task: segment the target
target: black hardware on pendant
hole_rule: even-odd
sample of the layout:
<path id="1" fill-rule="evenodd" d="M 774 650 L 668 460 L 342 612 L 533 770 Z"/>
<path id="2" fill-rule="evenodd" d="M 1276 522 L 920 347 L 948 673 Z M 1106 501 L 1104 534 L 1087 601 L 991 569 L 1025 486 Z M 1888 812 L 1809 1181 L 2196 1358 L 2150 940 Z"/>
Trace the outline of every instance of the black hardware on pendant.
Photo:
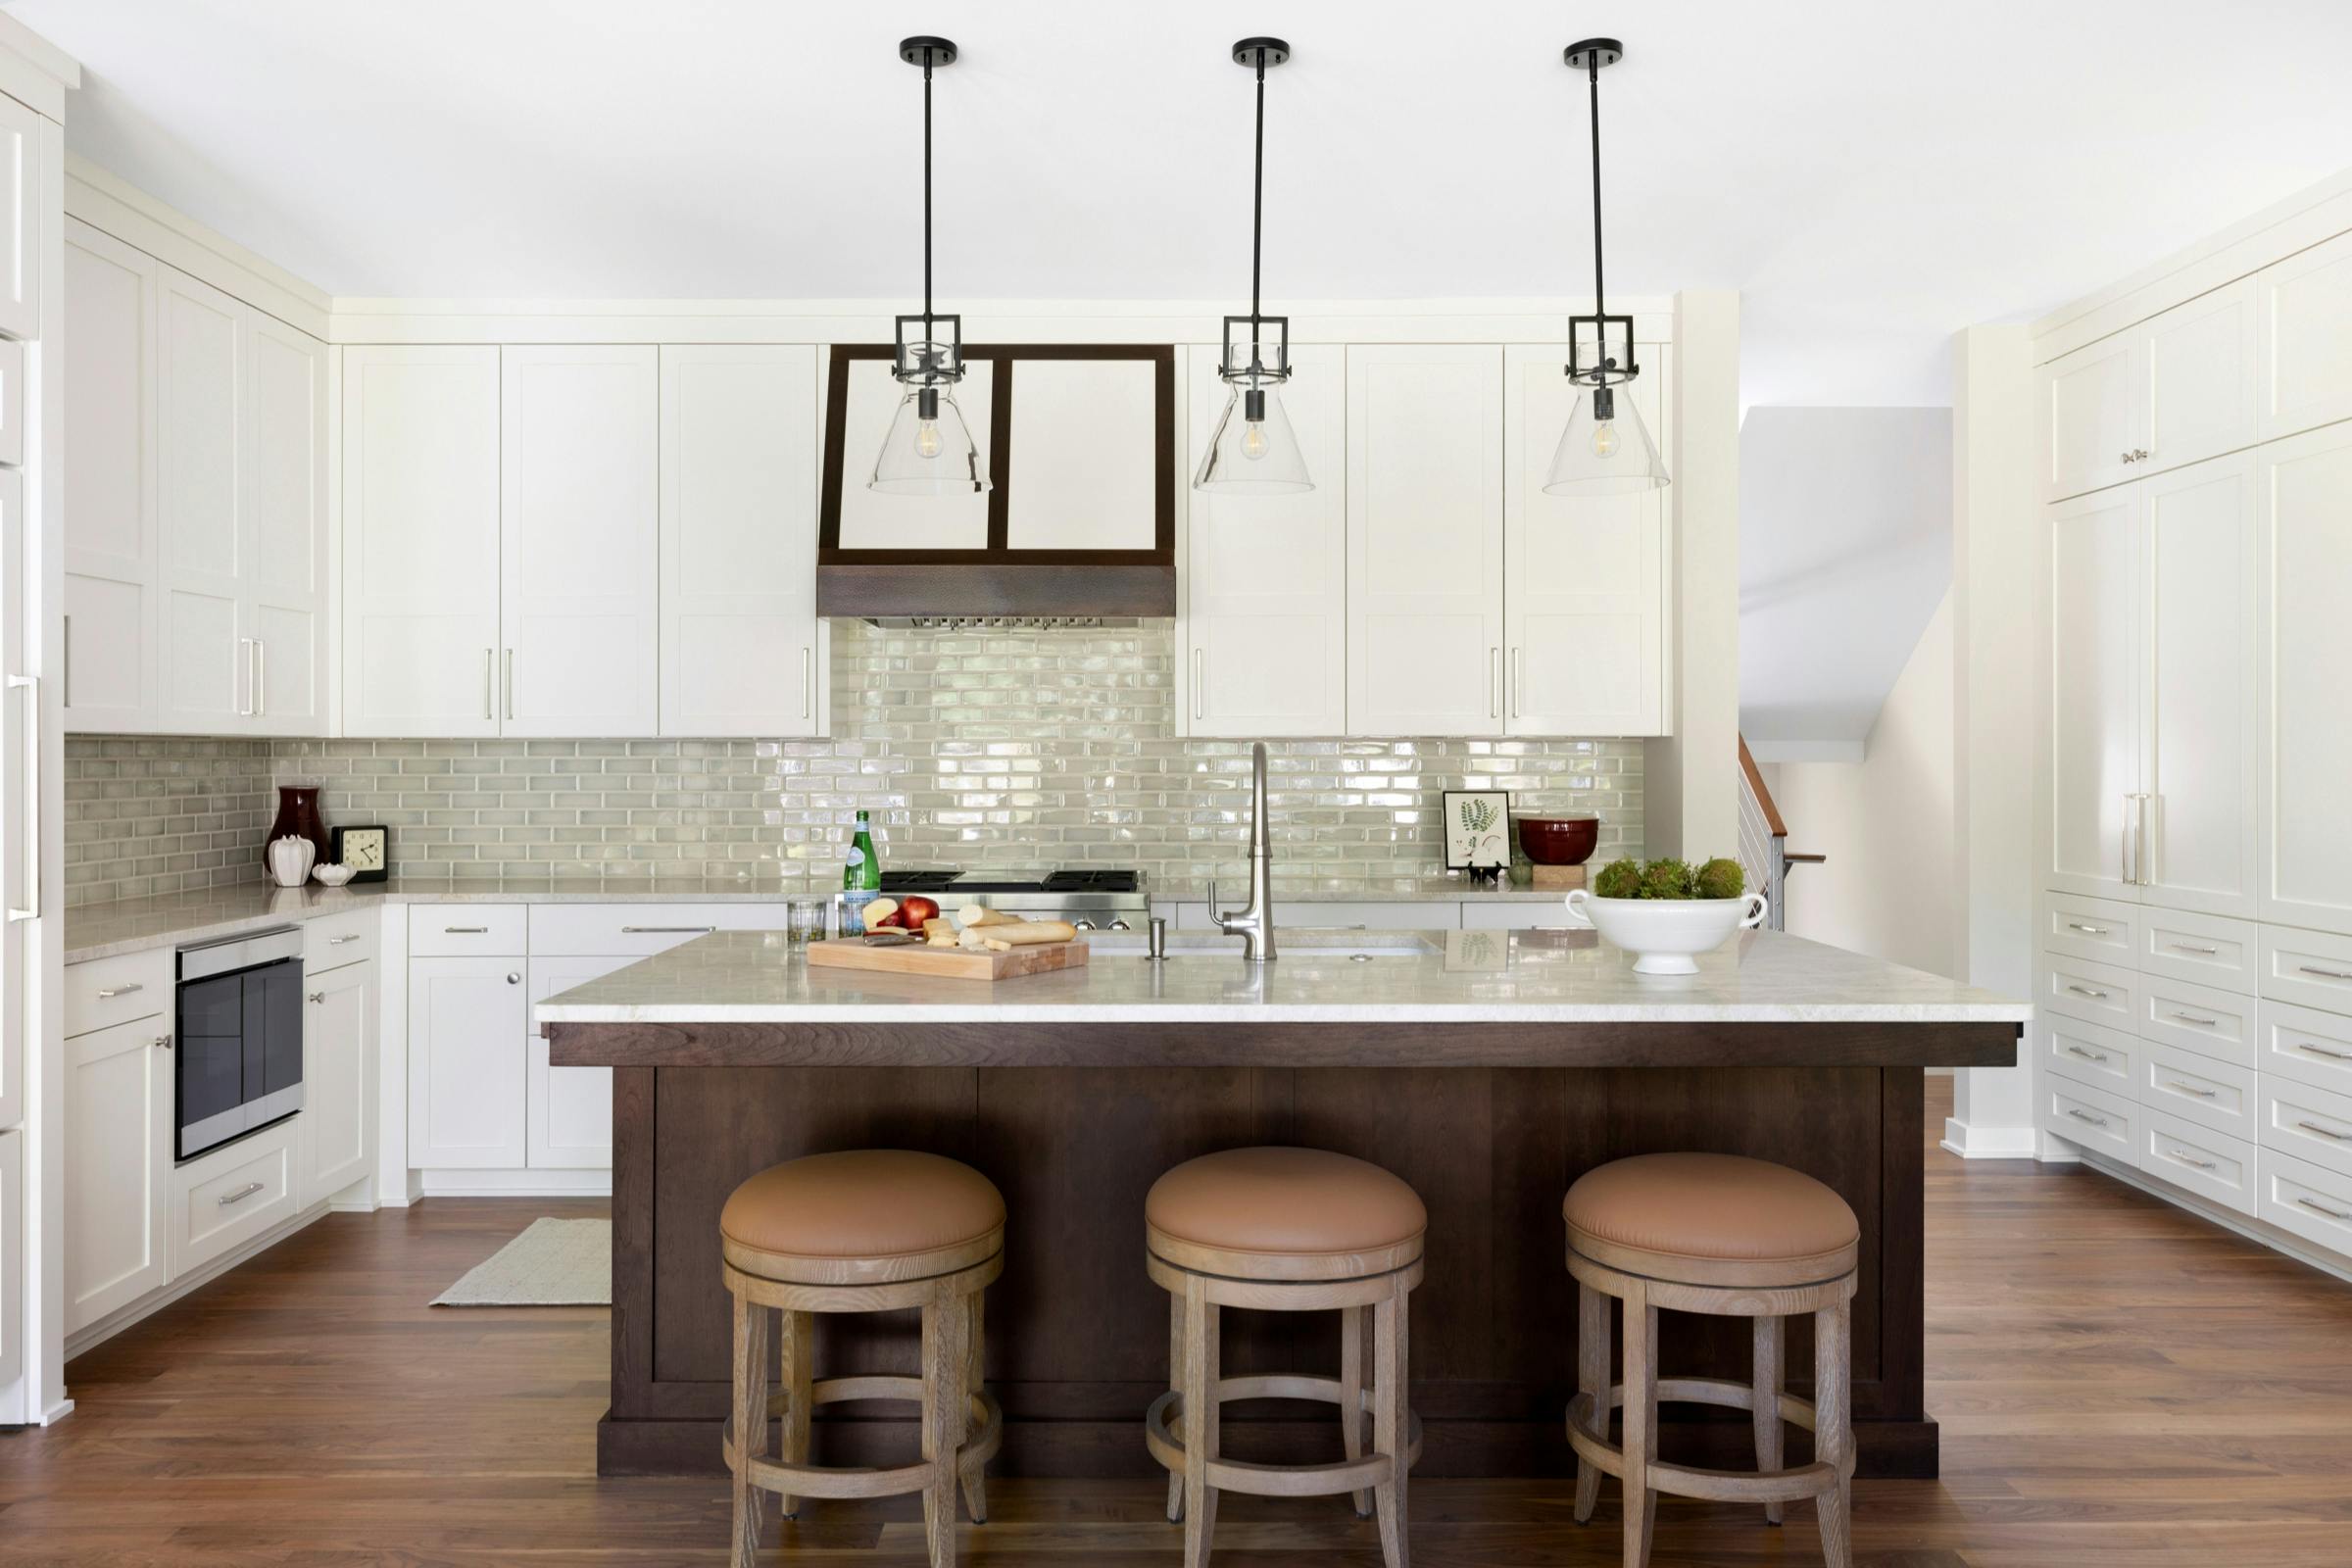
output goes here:
<path id="1" fill-rule="evenodd" d="M 958 58 L 956 43 L 942 36 L 919 35 L 903 38 L 898 47 L 900 58 L 923 71 L 923 309 L 921 315 L 896 317 L 898 351 L 894 359 L 893 377 L 919 388 L 918 416 L 927 420 L 938 417 L 938 384 L 953 384 L 963 376 L 959 315 L 937 316 L 933 307 L 932 87 L 934 69 L 952 64 Z M 934 346 L 935 328 L 942 323 L 949 329 L 946 344 Z M 910 344 L 907 334 L 908 324 L 920 321 L 922 335 Z"/>
<path id="2" fill-rule="evenodd" d="M 1246 394 L 1245 418 L 1256 422 L 1264 417 L 1264 395 L 1254 382 L 1259 377 L 1280 381 L 1289 375 L 1288 317 L 1266 318 L 1261 312 L 1263 178 L 1266 71 L 1291 59 L 1291 46 L 1283 39 L 1263 35 L 1240 40 L 1232 46 L 1233 62 L 1254 71 L 1256 88 L 1252 231 L 1251 309 L 1248 318 L 1250 353 L 1248 373 L 1253 378 Z M 1232 380 L 1238 373 L 1233 355 L 1233 327 L 1246 318 L 1227 316 L 1220 372 Z M 1271 371 L 1264 366 L 1260 346 L 1262 326 L 1277 326 L 1281 330 L 1275 366 Z"/>
<path id="3" fill-rule="evenodd" d="M 1606 313 L 1603 260 L 1601 177 L 1599 139 L 1598 74 L 1601 68 L 1619 63 L 1625 53 L 1621 42 L 1611 38 L 1588 38 L 1572 45 L 1563 52 L 1566 65 L 1587 74 L 1590 90 L 1592 176 L 1595 294 L 1593 315 L 1571 316 L 1570 362 L 1564 372 L 1572 381 L 1594 387 L 1593 415 L 1598 421 L 1614 416 L 1612 386 L 1634 379 L 1640 373 L 1634 348 L 1634 324 L 1631 315 L 1610 316 Z M 1588 368 L 1581 364 L 1576 327 L 1589 323 L 1594 327 L 1597 363 Z M 1607 354 L 1606 335 L 1612 321 L 1623 326 L 1624 358 L 1622 365 Z"/>

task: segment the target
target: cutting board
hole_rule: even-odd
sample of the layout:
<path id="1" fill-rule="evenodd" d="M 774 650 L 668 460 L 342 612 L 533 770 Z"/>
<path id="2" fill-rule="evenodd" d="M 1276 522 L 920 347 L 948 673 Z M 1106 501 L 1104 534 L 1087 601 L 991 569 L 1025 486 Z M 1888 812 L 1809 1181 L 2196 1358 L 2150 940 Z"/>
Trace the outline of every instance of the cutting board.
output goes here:
<path id="1" fill-rule="evenodd" d="M 808 961 L 812 965 L 960 980 L 996 981 L 1085 965 L 1089 960 L 1088 944 L 1082 940 L 1056 944 L 1034 944 L 999 952 L 937 948 L 926 945 L 869 947 L 858 937 L 810 944 Z"/>

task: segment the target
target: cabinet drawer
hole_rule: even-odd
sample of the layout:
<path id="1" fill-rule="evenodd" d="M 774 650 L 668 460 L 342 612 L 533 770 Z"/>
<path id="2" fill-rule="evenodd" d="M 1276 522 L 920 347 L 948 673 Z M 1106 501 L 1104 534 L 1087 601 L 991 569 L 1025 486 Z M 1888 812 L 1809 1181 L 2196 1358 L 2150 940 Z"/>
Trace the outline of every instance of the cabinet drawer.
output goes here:
<path id="1" fill-rule="evenodd" d="M 2352 1178 L 2352 1097 L 2273 1076 L 2264 1081 L 2261 1092 L 2260 1140 L 2265 1146 Z"/>
<path id="2" fill-rule="evenodd" d="M 229 1250 L 293 1215 L 297 1208 L 294 1152 L 299 1116 L 182 1166 L 173 1174 L 173 1273 L 175 1277 Z"/>
<path id="3" fill-rule="evenodd" d="M 2135 1037 L 2121 1031 L 2047 1013 L 2033 1026 L 2042 1043 L 2043 1065 L 2052 1073 L 2122 1096 L 2136 1097 L 2134 1062 L 2145 1047 Z"/>
<path id="4" fill-rule="evenodd" d="M 1404 902 L 1285 902 L 1277 895 L 1273 903 L 1277 930 L 1289 928 L 1313 928 L 1390 930 L 1458 929 L 1462 928 L 1462 904 L 1449 901 Z M 1237 893 L 1247 894 L 1245 888 L 1236 888 Z"/>
<path id="5" fill-rule="evenodd" d="M 2257 1060 L 2260 1071 L 2342 1094 L 2352 1095 L 2352 1018 L 2278 1003 L 2266 1002 L 2260 1004 Z"/>
<path id="6" fill-rule="evenodd" d="M 2253 1067 L 2254 1002 L 2251 998 L 2163 978 L 2141 976 L 2138 1032 L 2143 1039 L 2183 1049 L 2242 1067 Z"/>
<path id="7" fill-rule="evenodd" d="M 2134 1004 L 2137 976 L 2130 969 L 2044 953 L 2040 988 L 2042 1004 L 2064 1016 L 2132 1032 L 2138 1019 Z"/>
<path id="8" fill-rule="evenodd" d="M 2257 1217 L 2329 1250 L 2352 1256 L 2352 1178 L 2267 1148 L 2262 1153 Z"/>
<path id="9" fill-rule="evenodd" d="M 420 904 L 410 906 L 410 950 L 412 956 L 519 956 L 528 953 L 526 907 L 520 905 Z"/>
<path id="10" fill-rule="evenodd" d="M 2146 908 L 2139 911 L 2139 934 L 2136 966 L 2143 974 L 2193 983 L 2249 996 L 2259 991 L 2259 928 L 2250 923 L 2221 916 Z"/>
<path id="11" fill-rule="evenodd" d="M 1459 907 L 1461 929 L 1468 930 L 1592 930 L 1591 922 L 1570 911 L 1563 901 L 1548 904 L 1519 901 L 1463 903 Z"/>
<path id="12" fill-rule="evenodd" d="M 2257 1209 L 2257 1147 L 2250 1141 L 2225 1136 L 2177 1117 L 2151 1110 L 2143 1113 L 2137 1163 L 2142 1171 L 2251 1216 Z"/>
<path id="13" fill-rule="evenodd" d="M 529 953 L 535 956 L 639 956 L 657 954 L 712 931 L 783 929 L 785 905 L 779 902 L 704 905 L 639 904 L 602 905 L 542 904 L 528 909 Z"/>
<path id="14" fill-rule="evenodd" d="M 2324 934 L 2268 925 L 2260 930 L 2260 995 L 2274 1000 L 2352 1014 L 2352 937 Z"/>
<path id="15" fill-rule="evenodd" d="M 2101 899 L 2053 893 L 2044 895 L 2042 949 L 2051 954 L 2130 968 L 2135 964 L 2137 927 L 2141 912 L 2136 906 Z"/>
<path id="16" fill-rule="evenodd" d="M 173 1001 L 174 954 L 167 948 L 76 964 L 64 970 L 65 1034 L 68 1038 L 172 1010 Z"/>
<path id="17" fill-rule="evenodd" d="M 2219 1133 L 2248 1142 L 2256 1140 L 2257 1078 L 2252 1070 L 2172 1047 L 2142 1042 L 2134 1095 L 2144 1108 L 2203 1126 Z"/>
<path id="18" fill-rule="evenodd" d="M 305 974 L 315 974 L 376 956 L 381 909 L 374 906 L 312 919 L 303 925 Z"/>
<path id="19" fill-rule="evenodd" d="M 2042 1125 L 2048 1133 L 2131 1166 L 2137 1164 L 2134 1131 L 2140 1112 L 2126 1097 L 2061 1078 L 2045 1077 L 2042 1087 Z"/>

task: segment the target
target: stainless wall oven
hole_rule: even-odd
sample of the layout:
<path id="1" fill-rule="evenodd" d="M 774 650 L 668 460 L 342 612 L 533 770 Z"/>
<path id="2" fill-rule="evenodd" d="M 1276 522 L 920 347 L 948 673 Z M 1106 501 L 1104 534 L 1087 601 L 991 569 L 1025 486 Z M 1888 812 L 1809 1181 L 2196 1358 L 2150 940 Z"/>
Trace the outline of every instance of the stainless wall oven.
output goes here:
<path id="1" fill-rule="evenodd" d="M 285 928 L 179 950 L 177 956 L 175 1102 L 176 1158 L 182 1161 L 292 1114 L 302 1107 L 303 1046 L 302 939 L 299 929 Z"/>

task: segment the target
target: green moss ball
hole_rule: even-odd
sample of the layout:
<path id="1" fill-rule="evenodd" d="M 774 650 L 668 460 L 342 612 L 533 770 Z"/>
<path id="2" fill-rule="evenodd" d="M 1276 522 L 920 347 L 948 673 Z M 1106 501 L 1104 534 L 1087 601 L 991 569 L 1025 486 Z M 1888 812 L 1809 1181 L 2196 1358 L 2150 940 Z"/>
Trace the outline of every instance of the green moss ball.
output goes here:
<path id="1" fill-rule="evenodd" d="M 1717 858 L 1709 860 L 1699 868 L 1696 879 L 1698 896 L 1705 899 L 1732 899 L 1740 897 L 1745 892 L 1743 868 L 1736 859 Z"/>
<path id="2" fill-rule="evenodd" d="M 1650 860 L 1642 871 L 1641 897 L 1652 900 L 1678 900 L 1691 898 L 1693 889 L 1693 874 L 1687 862 L 1679 858 L 1668 858 Z"/>
<path id="3" fill-rule="evenodd" d="M 1642 873 L 1635 861 L 1629 858 L 1621 858 L 1607 864 L 1592 880 L 1591 893 L 1595 897 L 1614 899 L 1634 899 L 1642 896 Z"/>

